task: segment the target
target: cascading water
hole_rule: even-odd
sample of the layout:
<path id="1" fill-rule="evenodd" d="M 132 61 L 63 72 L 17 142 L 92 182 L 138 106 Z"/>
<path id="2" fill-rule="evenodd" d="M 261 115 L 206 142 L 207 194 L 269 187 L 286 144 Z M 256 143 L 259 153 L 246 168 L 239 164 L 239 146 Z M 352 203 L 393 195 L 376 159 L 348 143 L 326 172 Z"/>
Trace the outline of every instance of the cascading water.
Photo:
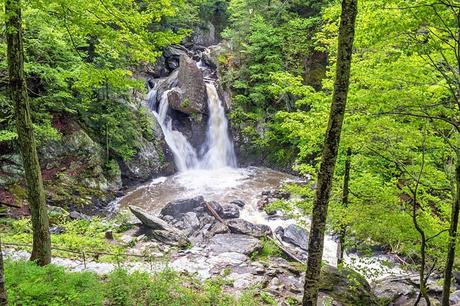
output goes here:
<path id="1" fill-rule="evenodd" d="M 209 118 L 206 145 L 207 151 L 200 163 L 203 169 L 213 169 L 225 167 L 236 167 L 236 159 L 233 144 L 228 134 L 228 123 L 225 114 L 225 110 L 218 95 L 215 85 L 211 83 L 206 83 L 208 99 Z"/>
<path id="2" fill-rule="evenodd" d="M 204 153 L 201 159 L 199 159 L 195 149 L 181 132 L 173 129 L 172 124 L 172 120 L 168 115 L 169 104 L 168 99 L 168 93 L 174 89 L 167 90 L 162 94 L 158 108 L 154 113 L 162 129 L 166 142 L 173 153 L 176 166 L 180 172 L 195 169 L 217 169 L 227 167 L 236 167 L 236 160 L 233 145 L 228 133 L 228 122 L 225 114 L 225 110 L 220 99 L 215 86 L 213 83 L 206 83 L 208 102 L 209 118 L 206 142 L 204 145 Z M 156 88 L 154 87 L 149 94 L 149 98 L 156 98 Z"/>
<path id="3" fill-rule="evenodd" d="M 173 153 L 174 157 L 175 163 L 179 171 L 183 171 L 194 168 L 198 165 L 198 160 L 196 152 L 192 145 L 188 141 L 186 137 L 180 131 L 173 130 L 172 125 L 172 119 L 168 115 L 169 104 L 168 99 L 168 94 L 172 89 L 164 92 L 162 96 L 158 107 L 158 111 L 153 113 L 158 121 L 164 134 L 165 140 Z"/>

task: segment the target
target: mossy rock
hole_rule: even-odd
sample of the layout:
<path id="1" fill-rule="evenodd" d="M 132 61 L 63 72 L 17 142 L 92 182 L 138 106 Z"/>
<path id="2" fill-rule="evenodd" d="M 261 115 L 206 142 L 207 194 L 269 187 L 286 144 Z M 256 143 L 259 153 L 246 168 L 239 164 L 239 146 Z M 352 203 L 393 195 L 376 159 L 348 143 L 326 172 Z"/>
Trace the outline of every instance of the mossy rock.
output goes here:
<path id="1" fill-rule="evenodd" d="M 372 292 L 370 285 L 364 277 L 357 272 L 347 268 L 336 268 L 326 264 L 322 269 L 320 284 L 320 291 L 331 297 L 336 301 L 345 306 L 349 305 L 352 306 L 366 306 L 379 305 L 376 298 Z"/>

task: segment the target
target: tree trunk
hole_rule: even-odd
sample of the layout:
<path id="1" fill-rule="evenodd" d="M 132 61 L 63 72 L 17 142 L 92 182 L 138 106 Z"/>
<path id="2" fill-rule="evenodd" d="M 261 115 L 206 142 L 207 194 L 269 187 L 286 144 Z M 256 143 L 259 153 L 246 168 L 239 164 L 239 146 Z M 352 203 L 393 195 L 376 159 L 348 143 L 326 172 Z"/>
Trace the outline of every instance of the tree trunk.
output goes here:
<path id="1" fill-rule="evenodd" d="M 346 155 L 345 167 L 343 183 L 342 196 L 342 205 L 347 208 L 349 201 L 349 182 L 350 178 L 351 158 L 351 148 L 347 148 Z M 341 226 L 339 238 L 339 244 L 340 252 L 338 258 L 338 262 L 339 264 L 343 262 L 344 250 L 344 248 L 346 233 L 347 224 L 342 224 Z"/>
<path id="2" fill-rule="evenodd" d="M 45 265 L 50 262 L 51 254 L 51 247 L 49 231 L 49 223 L 47 214 L 45 197 L 40 167 L 36 148 L 33 125 L 31 118 L 31 113 L 24 74 L 24 56 L 22 36 L 22 30 L 21 7 L 20 0 L 7 0 L 5 3 L 6 27 L 7 49 L 9 79 L 9 83 L 11 99 L 15 106 L 15 112 L 18 137 L 28 190 L 28 198 L 32 215 L 33 235 L 33 246 L 31 260 L 36 261 L 40 265 Z"/>
<path id="3" fill-rule="evenodd" d="M 318 175 L 318 181 L 313 209 L 309 241 L 307 268 L 305 279 L 303 303 L 304 306 L 317 305 L 318 290 L 322 258 L 324 239 L 325 226 L 332 182 L 336 161 L 347 98 L 349 83 L 356 15 L 357 15 L 357 0 L 342 0 L 342 11 L 339 31 L 336 76 L 327 132 L 326 133 L 322 154 L 321 166 Z"/>
<path id="4" fill-rule="evenodd" d="M 442 301 L 442 306 L 449 306 L 450 290 L 452 279 L 452 271 L 455 258 L 455 252 L 457 236 L 457 231 L 459 219 L 460 205 L 460 151 L 456 151 L 455 179 L 456 187 L 455 194 L 455 198 L 452 207 L 451 219 L 450 223 L 449 236 L 449 240 L 447 254 L 447 260 L 444 273 L 444 279 Z"/>
<path id="5" fill-rule="evenodd" d="M 0 239 L 0 306 L 4 306 L 8 305 L 7 299 L 7 295 L 5 285 L 4 271 L 3 258 L 1 241 Z"/>

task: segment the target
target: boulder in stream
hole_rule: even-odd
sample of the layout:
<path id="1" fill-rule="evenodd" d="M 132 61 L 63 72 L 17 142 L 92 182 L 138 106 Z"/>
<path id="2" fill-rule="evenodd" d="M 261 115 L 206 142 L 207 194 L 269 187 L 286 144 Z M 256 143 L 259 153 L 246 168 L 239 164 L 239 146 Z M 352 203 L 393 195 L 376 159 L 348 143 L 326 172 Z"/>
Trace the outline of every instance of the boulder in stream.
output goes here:
<path id="1" fill-rule="evenodd" d="M 261 249 L 262 245 L 258 239 L 246 235 L 234 234 L 227 234 L 218 234 L 211 238 L 206 248 L 210 253 L 217 254 L 228 252 L 234 252 L 249 255 Z"/>
<path id="2" fill-rule="evenodd" d="M 269 226 L 261 224 L 254 224 L 248 221 L 241 219 L 231 219 L 233 220 L 228 220 L 227 225 L 231 232 L 237 234 L 243 234 L 259 238 L 264 236 L 271 235 L 271 230 Z"/>
<path id="3" fill-rule="evenodd" d="M 276 232 L 280 237 L 283 241 L 298 247 L 302 249 L 303 250 L 307 251 L 308 245 L 308 232 L 303 228 L 294 224 L 291 224 L 284 229 L 280 227 L 276 228 Z"/>
<path id="4" fill-rule="evenodd" d="M 197 197 L 185 199 L 177 200 L 170 202 L 161 210 L 160 215 L 164 216 L 168 215 L 173 217 L 175 219 L 181 219 L 182 215 L 188 212 L 191 212 L 200 207 L 203 207 L 205 202 L 203 196 L 197 196 Z"/>

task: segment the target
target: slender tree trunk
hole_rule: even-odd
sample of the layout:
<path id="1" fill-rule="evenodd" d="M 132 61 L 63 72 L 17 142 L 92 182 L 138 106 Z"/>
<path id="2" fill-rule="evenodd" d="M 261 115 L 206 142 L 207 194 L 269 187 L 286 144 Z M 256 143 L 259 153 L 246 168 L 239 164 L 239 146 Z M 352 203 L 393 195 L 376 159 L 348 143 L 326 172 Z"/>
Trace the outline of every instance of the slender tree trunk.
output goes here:
<path id="1" fill-rule="evenodd" d="M 346 104 L 349 85 L 350 71 L 356 18 L 357 12 L 357 0 L 343 0 L 340 26 L 339 30 L 337 64 L 336 71 L 336 77 L 328 127 L 323 147 L 321 164 L 318 176 L 318 182 L 314 204 L 312 218 L 309 241 L 307 268 L 305 279 L 303 303 L 304 306 L 317 305 L 318 292 L 324 241 L 324 234 L 331 188 L 336 161 Z"/>
<path id="2" fill-rule="evenodd" d="M 9 83 L 11 99 L 15 106 L 15 112 L 18 137 L 28 190 L 28 198 L 30 205 L 32 217 L 33 233 L 33 246 L 31 260 L 36 261 L 40 265 L 45 265 L 50 262 L 51 252 L 51 248 L 48 217 L 41 173 L 36 147 L 33 126 L 31 118 L 31 113 L 24 74 L 24 55 L 22 35 L 22 30 L 21 7 L 20 0 L 6 0 L 5 5 L 7 48 L 9 79 Z"/>
<path id="3" fill-rule="evenodd" d="M 449 236 L 449 240 L 447 254 L 447 260 L 444 273 L 444 279 L 442 301 L 442 306 L 449 306 L 450 290 L 452 279 L 452 271 L 455 258 L 455 252 L 457 237 L 457 230 L 459 221 L 460 203 L 460 151 L 456 151 L 455 178 L 456 187 L 455 194 L 455 198 L 452 207 L 451 219 L 450 223 Z"/>
<path id="4" fill-rule="evenodd" d="M 351 157 L 351 148 L 347 148 L 346 155 L 345 168 L 343 185 L 342 194 L 342 205 L 347 208 L 349 201 L 349 183 L 350 179 Z M 342 223 L 340 231 L 339 242 L 340 252 L 338 258 L 338 262 L 339 264 L 343 262 L 344 251 L 344 247 L 346 234 L 346 231 L 347 225 Z"/>
<path id="5" fill-rule="evenodd" d="M 7 298 L 7 294 L 5 285 L 4 270 L 3 258 L 2 249 L 1 238 L 0 241 L 0 306 L 4 306 L 8 305 Z"/>

